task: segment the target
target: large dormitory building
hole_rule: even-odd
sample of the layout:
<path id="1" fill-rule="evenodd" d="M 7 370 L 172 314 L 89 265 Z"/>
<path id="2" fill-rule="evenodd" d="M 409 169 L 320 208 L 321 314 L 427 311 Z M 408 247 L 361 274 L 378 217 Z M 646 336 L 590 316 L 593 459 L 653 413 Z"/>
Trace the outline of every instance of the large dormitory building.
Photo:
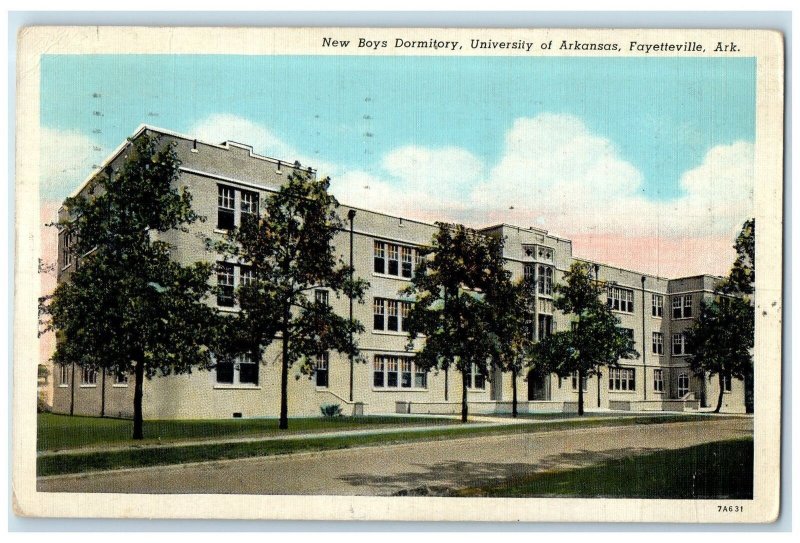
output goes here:
<path id="1" fill-rule="evenodd" d="M 310 379 L 305 376 L 289 380 L 289 412 L 295 416 L 319 416 L 321 404 L 339 404 L 345 413 L 454 413 L 459 411 L 461 375 L 456 370 L 423 372 L 414 366 L 414 352 L 406 352 L 405 318 L 413 300 L 404 299 L 401 292 L 415 272 L 419 247 L 429 246 L 437 227 L 431 224 L 343 205 L 338 209 L 347 227 L 334 238 L 336 250 L 345 263 L 351 260 L 357 276 L 370 282 L 365 304 L 353 304 L 353 316 L 367 328 L 358 339 L 362 358 L 355 363 L 351 384 L 349 358 L 333 351 L 317 360 L 317 371 Z M 717 403 L 719 380 L 693 374 L 688 364 L 683 333 L 698 315 L 701 300 L 712 295 L 716 278 L 708 275 L 668 279 L 592 262 L 598 280 L 607 285 L 608 302 L 624 328 L 631 330 L 640 358 L 620 361 L 619 368 L 601 368 L 601 374 L 578 383 L 576 378 L 531 373 L 518 376 L 519 411 L 575 411 L 579 386 L 584 387 L 586 407 L 617 410 L 692 410 Z M 242 214 L 257 210 L 258 202 L 281 185 L 296 165 L 255 154 L 251 147 L 232 142 L 210 144 L 159 129 L 142 126 L 133 138 L 148 130 L 174 142 L 181 163 L 179 183 L 192 192 L 194 209 L 208 220 L 195 223 L 189 232 L 171 231 L 162 237 L 175 246 L 174 258 L 185 264 L 202 261 L 218 263 L 215 279 L 223 287 L 213 303 L 222 311 L 237 311 L 232 291 L 247 278 L 247 269 L 225 261 L 206 247 L 205 239 L 217 237 L 240 222 Z M 188 375 L 155 378 L 144 383 L 144 417 L 152 419 L 184 419 L 277 416 L 279 408 L 280 342 L 272 343 L 261 361 L 242 359 Z M 532 273 L 538 289 L 537 333 L 541 335 L 570 326 L 569 318 L 553 309 L 553 289 L 574 260 L 571 241 L 551 235 L 545 230 L 503 224 L 481 229 L 482 234 L 505 237 L 504 259 L 515 280 Z M 53 411 L 86 415 L 131 416 L 134 383 L 110 374 L 56 366 L 54 372 Z M 488 376 L 470 375 L 468 401 L 472 413 L 511 412 L 512 375 L 496 371 Z M 725 381 L 723 411 L 744 411 L 744 382 L 736 379 Z M 59 280 L 66 280 L 75 265 L 63 231 L 59 239 Z M 331 296 L 323 289 L 315 292 L 343 316 L 349 315 L 349 299 Z M 102 167 L 119 168 L 127 143 L 109 157 Z"/>

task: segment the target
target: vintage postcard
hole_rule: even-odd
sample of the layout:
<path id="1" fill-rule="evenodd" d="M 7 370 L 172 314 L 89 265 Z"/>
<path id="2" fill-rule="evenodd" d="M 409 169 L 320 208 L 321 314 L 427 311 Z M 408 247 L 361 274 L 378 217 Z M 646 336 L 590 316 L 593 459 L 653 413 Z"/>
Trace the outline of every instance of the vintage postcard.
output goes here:
<path id="1" fill-rule="evenodd" d="M 772 31 L 716 30 L 29 27 L 18 36 L 13 498 L 17 515 L 44 517 L 760 523 L 774 521 L 779 513 L 782 322 L 783 36 Z"/>

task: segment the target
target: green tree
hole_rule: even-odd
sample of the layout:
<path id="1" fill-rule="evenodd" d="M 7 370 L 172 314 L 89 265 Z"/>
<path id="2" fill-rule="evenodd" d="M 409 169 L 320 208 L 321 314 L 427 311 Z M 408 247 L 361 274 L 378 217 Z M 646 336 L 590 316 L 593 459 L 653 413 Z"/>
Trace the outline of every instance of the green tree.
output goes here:
<path id="1" fill-rule="evenodd" d="M 745 404 L 747 412 L 753 412 L 753 368 L 752 349 L 754 345 L 754 308 L 751 297 L 754 291 L 755 273 L 755 220 L 751 218 L 744 223 L 734 245 L 737 252 L 737 257 L 728 276 L 718 283 L 713 299 L 701 303 L 699 317 L 686 332 L 687 349 L 690 354 L 688 359 L 695 373 L 718 375 L 720 391 L 715 412 L 719 412 L 722 405 L 725 380 L 735 377 L 745 381 Z"/>
<path id="2" fill-rule="evenodd" d="M 565 274 L 565 283 L 555 285 L 554 308 L 574 318 L 571 329 L 557 332 L 545 338 L 533 347 L 534 359 L 540 367 L 549 368 L 563 378 L 577 372 L 578 392 L 578 414 L 584 415 L 583 380 L 597 373 L 600 366 L 617 367 L 620 358 L 625 359 L 638 358 L 639 354 L 633 347 L 633 338 L 619 327 L 619 322 L 602 298 L 605 289 L 599 282 L 591 278 L 591 269 L 589 263 L 575 262 Z"/>
<path id="3" fill-rule="evenodd" d="M 411 285 L 403 292 L 417 299 L 409 314 L 409 349 L 419 335 L 425 335 L 424 347 L 416 354 L 415 364 L 427 370 L 437 368 L 447 372 L 452 365 L 462 374 L 461 421 L 468 421 L 467 391 L 472 381 L 473 372 L 485 380 L 497 355 L 497 330 L 491 325 L 492 311 L 484 296 L 498 281 L 507 280 L 508 273 L 503 266 L 502 252 L 503 240 L 485 236 L 463 226 L 439 223 L 439 229 L 433 239 L 431 253 L 417 269 Z"/>
<path id="4" fill-rule="evenodd" d="M 170 259 L 170 244 L 158 240 L 158 233 L 181 229 L 199 219 L 191 206 L 191 194 L 176 189 L 179 162 L 172 144 L 162 145 L 157 137 L 145 134 L 130 142 L 125 161 L 115 175 L 108 171 L 95 178 L 87 191 L 65 201 L 66 214 L 58 224 L 73 236 L 77 269 L 42 304 L 48 330 L 54 330 L 58 341 L 53 361 L 62 365 L 70 364 L 118 375 L 135 375 L 133 439 L 143 439 L 143 377 L 191 372 L 193 367 L 206 369 L 212 366 L 208 346 L 214 342 L 217 315 L 203 300 L 210 291 L 208 280 L 212 268 L 207 264 L 181 265 Z M 78 260 L 77 255 L 88 255 Z"/>
<path id="5" fill-rule="evenodd" d="M 338 297 L 344 294 L 362 302 L 368 283 L 360 279 L 351 279 L 351 268 L 336 258 L 333 242 L 335 234 L 343 228 L 343 223 L 337 213 L 338 202 L 328 191 L 330 179 L 315 180 L 307 173 L 292 173 L 280 189 L 266 198 L 263 213 L 257 217 L 245 217 L 241 226 L 229 231 L 225 240 L 216 246 L 229 257 L 245 264 L 252 270 L 252 280 L 237 292 L 241 312 L 227 320 L 225 337 L 232 338 L 222 349 L 221 357 L 239 353 L 251 353 L 260 361 L 265 349 L 278 338 L 281 342 L 281 382 L 280 429 L 288 429 L 288 370 L 302 359 L 301 373 L 311 375 L 315 370 L 316 356 L 331 350 L 357 356 L 357 344 L 351 341 L 352 335 L 364 332 L 362 323 L 336 315 L 325 301 L 315 299 L 315 289 L 326 289 Z"/>

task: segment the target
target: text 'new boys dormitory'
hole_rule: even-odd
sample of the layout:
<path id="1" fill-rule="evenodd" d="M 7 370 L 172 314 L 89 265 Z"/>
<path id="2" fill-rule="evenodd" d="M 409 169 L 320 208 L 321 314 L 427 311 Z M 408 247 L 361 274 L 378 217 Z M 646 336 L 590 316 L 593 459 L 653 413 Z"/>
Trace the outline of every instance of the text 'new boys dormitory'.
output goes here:
<path id="1" fill-rule="evenodd" d="M 406 318 L 413 302 L 400 294 L 414 274 L 422 247 L 430 247 L 436 225 L 343 205 L 338 209 L 346 227 L 333 238 L 337 256 L 354 267 L 356 276 L 370 282 L 365 304 L 353 304 L 353 317 L 367 328 L 357 339 L 362 358 L 351 366 L 351 358 L 333 351 L 317 358 L 315 375 L 289 380 L 289 415 L 318 416 L 322 404 L 339 404 L 345 413 L 459 413 L 461 375 L 457 370 L 425 372 L 415 366 L 413 352 L 407 351 Z M 631 331 L 639 359 L 621 360 L 618 368 L 601 368 L 600 375 L 583 380 L 533 372 L 518 376 L 519 411 L 576 411 L 579 385 L 583 387 L 586 407 L 619 410 L 691 410 L 706 406 L 719 394 L 719 380 L 692 373 L 687 362 L 684 333 L 697 317 L 701 300 L 712 296 L 716 278 L 708 275 L 667 279 L 592 262 L 598 280 L 607 285 L 607 301 L 623 327 Z M 278 188 L 297 165 L 255 154 L 250 146 L 229 141 L 215 145 L 154 127 L 142 126 L 133 134 L 134 139 L 145 132 L 160 135 L 164 143 L 173 142 L 181 163 L 178 183 L 192 193 L 195 211 L 209 220 L 192 224 L 188 233 L 176 230 L 162 234 L 162 239 L 174 246 L 173 258 L 184 265 L 203 260 L 217 264 L 216 283 L 221 287 L 214 303 L 220 311 L 236 311 L 234 291 L 251 276 L 247 267 L 226 261 L 207 247 L 204 239 L 221 237 L 226 230 L 239 224 L 244 213 L 258 213 L 259 202 Z M 278 341 L 268 347 L 261 361 L 240 358 L 233 363 L 219 364 L 210 371 L 144 381 L 144 418 L 155 419 L 258 417 L 277 416 L 280 406 L 280 345 Z M 504 259 L 515 280 L 532 275 L 537 288 L 536 329 L 539 337 L 570 326 L 570 318 L 553 309 L 553 289 L 574 260 L 571 241 L 551 235 L 545 230 L 501 224 L 478 230 L 485 235 L 505 237 Z M 126 378 L 67 366 L 54 368 L 53 411 L 83 415 L 132 416 L 133 387 Z M 469 408 L 472 413 L 511 412 L 512 375 L 498 370 L 485 376 L 475 371 L 467 378 Z M 744 412 L 744 383 L 736 379 L 725 380 L 723 410 Z M 70 235 L 59 232 L 59 281 L 67 280 L 75 264 L 70 248 Z M 349 299 L 318 288 L 313 294 L 343 316 L 349 316 Z M 100 170 L 120 168 L 128 141 L 108 158 Z M 77 195 L 86 187 L 91 177 L 72 194 Z"/>

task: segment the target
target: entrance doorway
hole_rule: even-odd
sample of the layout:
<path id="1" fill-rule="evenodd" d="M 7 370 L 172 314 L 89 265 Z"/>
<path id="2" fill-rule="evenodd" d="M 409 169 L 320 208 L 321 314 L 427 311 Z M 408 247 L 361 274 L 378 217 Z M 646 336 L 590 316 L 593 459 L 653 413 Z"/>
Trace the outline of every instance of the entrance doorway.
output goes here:
<path id="1" fill-rule="evenodd" d="M 550 374 L 536 370 L 531 370 L 528 374 L 527 378 L 528 398 L 529 401 L 550 401 Z"/>

